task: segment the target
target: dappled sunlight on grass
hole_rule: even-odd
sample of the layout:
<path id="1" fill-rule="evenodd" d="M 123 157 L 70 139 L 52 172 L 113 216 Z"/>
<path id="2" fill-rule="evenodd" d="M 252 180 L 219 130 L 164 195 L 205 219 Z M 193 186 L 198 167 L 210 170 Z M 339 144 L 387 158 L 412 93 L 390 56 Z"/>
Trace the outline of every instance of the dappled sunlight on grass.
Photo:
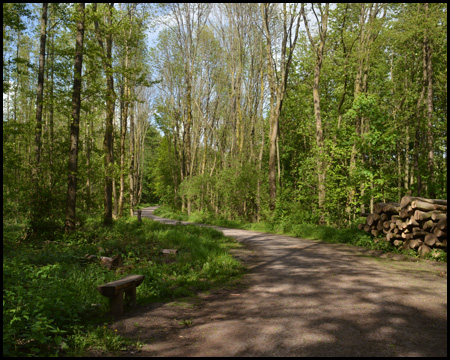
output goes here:
<path id="1" fill-rule="evenodd" d="M 237 220 L 227 220 L 222 217 L 216 218 L 213 213 L 197 212 L 188 215 L 178 211 L 174 212 L 169 208 L 162 206 L 155 210 L 155 215 L 172 219 L 213 225 L 230 228 L 241 229 L 285 235 L 296 237 L 322 241 L 330 243 L 342 243 L 385 252 L 389 252 L 408 255 L 409 256 L 418 256 L 417 254 L 413 254 L 409 251 L 401 251 L 388 242 L 382 241 L 377 242 L 369 235 L 355 226 L 348 228 L 340 229 L 329 226 L 304 223 L 298 223 L 289 217 L 277 220 L 249 223 L 241 222 Z M 438 260 L 446 262 L 446 254 L 438 259 Z M 430 257 L 433 261 L 436 259 Z"/>
<path id="2" fill-rule="evenodd" d="M 101 225 L 101 218 L 87 218 L 81 230 L 69 235 L 60 234 L 54 242 L 45 242 L 37 237 L 32 243 L 18 243 L 22 229 L 16 226 L 4 228 L 3 289 L 4 356 L 65 354 L 80 355 L 86 346 L 95 346 L 115 352 L 123 341 L 103 330 L 99 330 L 98 323 L 105 320 L 104 316 L 109 308 L 108 299 L 98 293 L 95 288 L 104 283 L 119 279 L 129 273 L 145 275 L 145 280 L 137 289 L 137 303 L 142 304 L 192 295 L 197 291 L 228 282 L 240 276 L 245 268 L 227 252 L 239 244 L 214 229 L 180 225 L 166 225 L 144 218 L 140 224 L 135 217 L 125 217 L 115 221 L 112 227 L 106 228 Z M 123 272 L 108 270 L 101 266 L 98 256 L 120 256 L 127 267 Z M 163 255 L 161 249 L 177 249 L 176 255 Z M 86 255 L 93 255 L 94 260 L 88 261 Z"/>

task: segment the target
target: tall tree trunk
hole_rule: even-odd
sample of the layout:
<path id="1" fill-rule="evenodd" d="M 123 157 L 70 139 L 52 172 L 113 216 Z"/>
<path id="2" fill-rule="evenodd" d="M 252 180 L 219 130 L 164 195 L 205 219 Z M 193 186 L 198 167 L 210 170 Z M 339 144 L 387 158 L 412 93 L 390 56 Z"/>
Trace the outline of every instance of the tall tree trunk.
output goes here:
<path id="1" fill-rule="evenodd" d="M 257 182 L 256 201 L 255 199 L 256 205 L 256 221 L 259 222 L 261 213 L 261 174 L 263 154 L 265 137 L 264 128 L 263 114 L 264 94 L 264 83 L 263 70 L 263 66 L 261 66 L 260 74 L 261 86 L 260 96 L 259 109 L 259 117 L 261 120 L 261 130 L 262 128 L 261 142 L 258 160 L 258 175 Z"/>
<path id="2" fill-rule="evenodd" d="M 427 55 L 425 38 L 423 42 L 422 61 L 422 67 L 423 71 L 422 80 L 422 87 L 420 95 L 417 102 L 416 109 L 416 128 L 414 144 L 414 154 L 413 158 L 414 172 L 416 176 L 417 180 L 417 196 L 421 196 L 423 191 L 422 174 L 420 167 L 419 160 L 420 154 L 421 132 L 420 130 L 422 121 L 423 113 L 423 105 L 426 91 L 427 87 Z"/>
<path id="3" fill-rule="evenodd" d="M 123 99 L 122 104 L 123 104 L 122 109 L 121 120 L 121 136 L 120 169 L 120 184 L 119 205 L 119 211 L 118 216 L 122 218 L 123 212 L 124 201 L 125 179 L 125 147 L 127 127 L 128 107 L 128 90 L 127 79 L 125 79 L 124 90 L 124 95 L 125 99 Z"/>
<path id="4" fill-rule="evenodd" d="M 323 13 L 320 5 L 321 20 L 319 28 L 319 33 L 320 39 L 317 46 L 309 30 L 308 21 L 302 5 L 302 12 L 309 39 L 316 55 L 315 60 L 313 91 L 314 110 L 316 123 L 316 143 L 318 150 L 318 203 L 320 214 L 319 222 L 324 223 L 324 219 L 325 212 L 324 208 L 326 191 L 325 187 L 326 165 L 324 155 L 324 141 L 320 107 L 320 99 L 319 86 L 321 69 L 326 38 L 328 20 L 329 4 L 327 3 Z"/>
<path id="5" fill-rule="evenodd" d="M 315 118 L 316 122 L 316 143 L 318 150 L 318 203 L 320 214 L 320 218 L 319 222 L 324 224 L 324 215 L 325 193 L 325 170 L 324 147 L 324 143 L 323 132 L 320 109 L 319 78 L 320 80 L 321 62 L 322 64 L 321 58 L 316 65 L 314 73 L 313 95 L 314 105 Z"/>
<path id="6" fill-rule="evenodd" d="M 433 137 L 433 94 L 432 71 L 432 59 L 431 57 L 432 53 L 430 44 L 430 40 L 426 29 L 426 33 L 424 37 L 424 50 L 426 54 L 427 78 L 427 140 L 428 160 L 427 164 L 429 176 L 428 189 L 428 195 L 431 199 L 436 197 L 435 185 L 434 164 Z M 428 19 L 428 3 L 424 3 L 426 16 Z"/>
<path id="7" fill-rule="evenodd" d="M 114 85 L 114 81 L 112 69 L 112 45 L 113 41 L 112 36 L 112 11 L 114 4 L 110 3 L 107 17 L 108 19 L 108 33 L 106 36 L 106 53 L 102 54 L 103 65 L 106 75 L 106 107 L 105 134 L 103 144 L 105 155 L 104 165 L 105 169 L 104 205 L 104 225 L 108 225 L 112 224 L 112 209 L 113 205 L 112 201 L 113 189 L 113 183 L 112 174 L 114 157 L 113 159 L 113 125 L 115 98 Z M 98 22 L 95 21 L 96 34 L 98 42 L 104 52 L 103 42 L 100 34 Z M 97 4 L 94 2 L 94 11 L 97 11 Z"/>
<path id="8" fill-rule="evenodd" d="M 409 145 L 410 139 L 410 122 L 408 118 L 405 125 L 405 158 L 404 181 L 404 188 L 408 191 L 410 187 L 410 180 L 409 176 L 410 172 L 410 164 L 409 149 L 410 143 Z M 405 71 L 404 78 L 404 82 L 405 94 L 408 90 L 408 75 L 406 71 Z M 406 56 L 405 54 L 404 61 L 405 69 L 407 68 L 407 61 Z"/>
<path id="9" fill-rule="evenodd" d="M 378 36 L 379 30 L 374 24 L 381 9 L 385 9 L 382 18 L 384 19 L 386 15 L 386 5 L 379 6 L 379 3 L 361 3 L 360 7 L 359 26 L 359 32 L 358 65 L 356 73 L 354 91 L 354 100 L 362 93 L 367 92 L 368 86 L 368 77 L 370 66 L 370 50 L 373 43 Z M 367 131 L 369 125 L 367 119 L 357 116 L 355 120 L 355 133 L 360 136 Z M 352 147 L 349 169 L 351 175 L 356 167 L 356 157 L 357 153 L 355 142 Z M 347 211 L 351 217 L 352 209 L 351 204 L 356 193 L 356 189 L 353 188 L 350 192 L 348 199 Z M 361 184 L 360 189 L 361 197 L 364 193 L 364 184 Z M 361 212 L 365 212 L 365 206 L 361 203 Z"/>
<path id="10" fill-rule="evenodd" d="M 256 219 L 258 223 L 260 221 L 261 209 L 261 174 L 262 164 L 263 154 L 265 135 L 264 130 L 264 126 L 262 126 L 261 145 L 258 160 L 258 168 L 259 172 L 257 180 L 256 202 Z"/>
<path id="11" fill-rule="evenodd" d="M 42 123 L 43 101 L 44 76 L 45 62 L 46 34 L 47 19 L 47 15 L 48 3 L 43 3 L 41 22 L 40 48 L 39 57 L 38 84 L 37 89 L 36 112 L 35 140 L 35 165 L 33 169 L 33 177 L 36 184 L 37 184 L 40 166 L 41 148 Z"/>
<path id="12" fill-rule="evenodd" d="M 130 213 L 132 217 L 134 215 L 133 211 L 135 204 L 135 194 L 134 196 L 135 190 L 134 178 L 135 168 L 135 137 L 134 114 L 134 105 L 132 104 L 130 108 L 130 165 L 129 170 L 130 192 Z"/>
<path id="13" fill-rule="evenodd" d="M 279 71 L 277 71 L 277 65 L 274 61 L 274 57 L 272 49 L 272 38 L 269 26 L 271 22 L 271 15 L 274 8 L 273 4 L 261 4 L 261 13 L 263 21 L 263 29 L 266 39 L 266 45 L 268 69 L 268 74 L 271 97 L 270 99 L 269 142 L 269 208 L 272 212 L 275 208 L 276 194 L 276 171 L 277 159 L 276 142 L 278 135 L 278 123 L 283 103 L 283 99 L 285 95 L 289 69 L 297 39 L 299 30 L 301 13 L 303 10 L 303 4 L 300 13 L 296 14 L 296 3 L 288 11 L 284 3 L 282 17 L 284 24 L 282 36 L 281 52 L 280 56 L 281 60 L 279 67 Z"/>
<path id="14" fill-rule="evenodd" d="M 122 217 L 123 213 L 124 199 L 124 192 L 125 186 L 124 182 L 125 174 L 124 175 L 125 167 L 125 145 L 127 125 L 127 121 L 129 104 L 130 98 L 129 94 L 130 90 L 127 72 L 129 60 L 129 51 L 128 40 L 131 36 L 131 26 L 128 34 L 125 46 L 125 62 L 124 66 L 125 70 L 124 83 L 124 99 L 122 99 L 123 103 L 121 138 L 121 146 L 120 179 L 120 187 L 119 210 L 119 217 Z M 130 21 L 131 21 L 133 8 L 129 10 Z M 131 215 L 133 215 L 132 208 L 131 210 Z"/>
<path id="15" fill-rule="evenodd" d="M 84 3 L 79 3 L 78 8 L 79 16 L 80 18 L 77 24 L 76 47 L 73 90 L 72 101 L 72 118 L 70 140 L 69 162 L 67 200 L 65 229 L 66 233 L 71 232 L 75 230 L 76 212 L 77 178 L 78 143 L 79 137 L 79 122 L 80 118 L 81 92 L 82 60 L 83 54 L 84 26 Z"/>
<path id="16" fill-rule="evenodd" d="M 87 127 L 86 152 L 86 187 L 87 191 L 86 198 L 86 205 L 88 213 L 91 209 L 92 203 L 92 183 L 91 178 L 92 174 L 91 163 L 91 155 L 93 147 L 93 119 L 91 116 L 90 121 Z"/>
<path id="17" fill-rule="evenodd" d="M 32 154 L 31 143 L 29 148 L 30 154 L 30 163 L 33 164 L 31 173 L 33 188 L 30 201 L 31 203 L 31 228 L 34 233 L 38 231 L 40 221 L 42 200 L 40 183 L 41 179 L 41 166 L 42 126 L 43 98 L 45 59 L 46 36 L 47 18 L 47 13 L 48 3 L 44 3 L 42 8 L 41 25 L 40 47 L 39 58 L 38 82 L 37 89 L 36 112 L 36 118 L 34 142 L 34 160 Z"/>
<path id="18" fill-rule="evenodd" d="M 112 171 L 114 159 L 113 156 L 113 128 L 114 108 L 115 102 L 114 81 L 112 71 L 112 45 L 113 41 L 112 36 L 112 14 L 113 2 L 109 6 L 108 20 L 109 24 L 109 32 L 106 38 L 106 74 L 107 78 L 106 83 L 107 89 L 106 124 L 104 141 L 105 161 L 105 187 L 104 210 L 104 224 L 108 225 L 112 224 Z"/>
<path id="19" fill-rule="evenodd" d="M 188 66 L 186 77 L 186 84 L 187 88 L 186 103 L 187 108 L 186 111 L 187 113 L 185 118 L 186 120 L 184 125 L 185 127 L 185 135 L 184 139 L 185 151 L 185 163 L 184 176 L 189 178 L 190 174 L 191 154 L 191 137 L 192 115 L 192 86 L 191 82 L 192 76 L 190 69 L 189 70 L 190 66 Z"/>
<path id="20" fill-rule="evenodd" d="M 49 136 L 49 156 L 50 162 L 49 160 L 50 168 L 50 183 L 53 184 L 53 164 L 54 142 L 54 30 L 51 33 L 51 49 L 50 58 L 51 62 L 50 69 L 50 73 L 49 96 L 49 129 L 50 127 Z"/>
<path id="21" fill-rule="evenodd" d="M 274 71 L 274 66 L 272 54 L 272 45 L 271 36 L 269 28 L 270 20 L 269 4 L 264 4 L 262 7 L 263 24 L 266 37 L 266 48 L 267 54 L 269 87 L 270 91 L 270 98 L 269 109 L 270 113 L 269 122 L 269 161 L 268 165 L 269 169 L 269 208 L 272 212 L 275 208 L 276 192 L 276 142 L 278 126 L 278 114 L 276 114 L 276 81 Z"/>

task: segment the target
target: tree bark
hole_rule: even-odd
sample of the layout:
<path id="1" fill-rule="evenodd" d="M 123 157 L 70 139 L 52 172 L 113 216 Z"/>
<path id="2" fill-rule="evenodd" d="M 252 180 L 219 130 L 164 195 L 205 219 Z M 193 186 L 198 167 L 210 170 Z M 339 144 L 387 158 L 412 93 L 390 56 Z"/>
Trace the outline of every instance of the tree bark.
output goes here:
<path id="1" fill-rule="evenodd" d="M 426 33 L 424 37 L 424 48 L 426 61 L 427 73 L 426 77 L 427 83 L 427 144 L 428 152 L 427 165 L 430 178 L 428 184 L 428 196 L 432 198 L 436 197 L 435 183 L 434 166 L 433 136 L 433 131 L 432 133 L 433 125 L 433 94 L 432 71 L 432 65 L 430 40 L 426 29 Z M 425 3 L 425 15 L 428 19 L 428 3 Z"/>
<path id="2" fill-rule="evenodd" d="M 122 105 L 121 119 L 122 117 L 121 126 L 121 142 L 120 165 L 120 183 L 119 206 L 119 211 L 118 216 L 123 217 L 124 196 L 125 186 L 125 147 L 127 127 L 127 123 L 129 100 L 129 93 L 128 80 L 125 75 L 123 87 L 124 87 L 123 95 L 125 96 L 122 100 L 123 107 Z M 126 45 L 125 66 L 125 71 L 128 67 L 128 45 Z"/>
<path id="3" fill-rule="evenodd" d="M 113 155 L 113 123 L 115 99 L 114 85 L 114 81 L 112 69 L 112 45 L 113 41 L 112 36 L 112 9 L 115 4 L 111 3 L 107 6 L 109 7 L 108 16 L 107 14 L 109 31 L 106 37 L 106 55 L 104 52 L 103 42 L 100 35 L 98 21 L 95 22 L 96 33 L 98 42 L 103 51 L 102 58 L 103 65 L 106 75 L 106 107 L 105 134 L 103 144 L 105 155 L 104 165 L 105 169 L 104 205 L 104 225 L 112 225 L 112 203 L 113 183 L 112 179 Z M 97 4 L 94 2 L 94 11 L 97 11 Z"/>
<path id="4" fill-rule="evenodd" d="M 325 221 L 325 211 L 324 207 L 326 194 L 325 186 L 326 168 L 326 164 L 324 156 L 324 140 L 320 104 L 319 84 L 326 38 L 327 30 L 329 7 L 329 3 L 326 3 L 324 12 L 323 12 L 320 4 L 318 5 L 321 13 L 321 21 L 319 25 L 319 35 L 320 39 L 318 44 L 315 44 L 314 40 L 309 30 L 307 18 L 304 9 L 304 4 L 302 4 L 302 12 L 305 25 L 310 42 L 315 54 L 315 65 L 314 72 L 313 93 L 314 109 L 316 124 L 316 143 L 318 150 L 317 173 L 318 171 L 318 203 L 320 214 L 319 223 L 323 224 Z"/>
<path id="5" fill-rule="evenodd" d="M 259 222 L 261 213 L 261 174 L 263 154 L 265 137 L 263 118 L 264 82 L 263 71 L 263 67 L 261 67 L 261 71 L 260 75 L 261 85 L 260 100 L 259 117 L 261 120 L 262 125 L 261 128 L 262 135 L 261 136 L 261 142 L 258 159 L 258 176 L 257 181 L 256 198 L 255 203 L 256 201 L 256 221 Z"/>
<path id="6" fill-rule="evenodd" d="M 47 15 L 48 3 L 43 3 L 41 22 L 40 45 L 39 59 L 38 82 L 37 90 L 36 111 L 35 141 L 35 166 L 33 170 L 33 177 L 35 182 L 37 183 L 37 178 L 39 173 L 41 150 L 42 121 L 43 103 L 44 74 L 45 64 L 46 33 L 47 19 Z"/>
<path id="7" fill-rule="evenodd" d="M 133 211 L 135 204 L 135 184 L 134 180 L 135 172 L 135 137 L 134 114 L 134 104 L 130 108 L 130 166 L 129 170 L 130 192 L 130 213 L 133 217 Z"/>
<path id="8" fill-rule="evenodd" d="M 80 109 L 81 103 L 81 87 L 82 67 L 83 51 L 84 29 L 84 3 L 79 3 L 78 8 L 78 14 L 80 18 L 77 24 L 76 47 L 73 90 L 72 101 L 72 118 L 70 140 L 69 162 L 68 173 L 68 180 L 67 201 L 66 214 L 65 233 L 75 231 L 76 211 L 77 179 L 78 144 L 79 136 Z"/>
<path id="9" fill-rule="evenodd" d="M 423 42 L 422 57 L 422 67 L 423 71 L 422 80 L 422 89 L 416 105 L 416 128 L 414 144 L 414 156 L 413 160 L 414 164 L 414 169 L 417 179 L 417 194 L 421 197 L 423 189 L 422 178 L 422 173 L 419 165 L 421 134 L 420 130 L 421 126 L 423 113 L 423 104 L 425 96 L 427 85 L 427 55 L 425 38 Z"/>
<path id="10" fill-rule="evenodd" d="M 400 206 L 403 208 L 405 208 L 410 204 L 415 201 L 426 202 L 432 204 L 447 206 L 447 200 L 439 199 L 430 199 L 419 197 L 414 197 L 407 195 L 406 195 L 401 199 Z"/>
<path id="11" fill-rule="evenodd" d="M 414 200 L 413 202 L 412 200 L 411 207 L 414 209 L 418 209 L 424 211 L 431 211 L 436 210 L 447 211 L 447 206 L 445 205 L 434 204 L 429 202 L 418 200 Z"/>
<path id="12" fill-rule="evenodd" d="M 269 139 L 269 207 L 272 212 L 275 208 L 276 194 L 276 181 L 277 183 L 276 170 L 277 160 L 276 143 L 278 135 L 279 119 L 283 103 L 283 99 L 285 95 L 290 63 L 291 63 L 293 53 L 297 40 L 300 23 L 300 19 L 303 8 L 299 14 L 295 14 L 296 10 L 295 4 L 289 17 L 285 4 L 283 4 L 283 15 L 284 29 L 282 37 L 281 56 L 280 54 L 281 62 L 280 67 L 277 72 L 277 65 L 274 61 L 274 56 L 272 50 L 272 38 L 269 27 L 271 12 L 274 8 L 273 4 L 261 4 L 261 13 L 263 21 L 263 30 L 266 37 L 266 45 L 268 69 L 268 74 L 271 97 L 270 98 Z M 294 30 L 292 26 L 297 23 Z M 289 53 L 286 51 L 289 45 Z"/>

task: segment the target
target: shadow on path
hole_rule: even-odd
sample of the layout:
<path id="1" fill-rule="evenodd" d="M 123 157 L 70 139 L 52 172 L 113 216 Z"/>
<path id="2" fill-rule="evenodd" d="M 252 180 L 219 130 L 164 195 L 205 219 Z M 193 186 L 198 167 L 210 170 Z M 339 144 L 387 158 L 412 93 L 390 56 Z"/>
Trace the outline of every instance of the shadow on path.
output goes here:
<path id="1" fill-rule="evenodd" d="M 405 262 L 400 266 L 388 261 L 360 256 L 349 247 L 337 247 L 315 241 L 242 230 L 220 228 L 226 236 L 231 236 L 252 249 L 252 262 L 244 279 L 245 287 L 231 290 L 221 290 L 183 301 L 148 306 L 132 312 L 116 324 L 120 334 L 137 338 L 146 343 L 136 356 L 396 356 L 447 356 L 447 278 L 438 277 L 439 272 L 420 263 Z M 178 222 L 153 216 L 154 207 L 142 210 L 142 216 L 169 223 Z M 188 325 L 180 323 L 180 319 L 188 319 Z"/>

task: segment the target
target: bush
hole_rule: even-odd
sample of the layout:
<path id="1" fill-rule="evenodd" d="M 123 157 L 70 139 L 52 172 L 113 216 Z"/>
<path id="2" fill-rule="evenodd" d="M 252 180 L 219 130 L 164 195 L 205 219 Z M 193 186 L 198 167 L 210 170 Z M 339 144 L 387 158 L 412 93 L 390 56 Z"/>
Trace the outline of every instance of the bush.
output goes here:
<path id="1" fill-rule="evenodd" d="M 112 227 L 106 228 L 100 225 L 101 219 L 87 219 L 81 230 L 69 235 L 65 235 L 50 243 L 38 238 L 32 243 L 17 244 L 23 229 L 19 227 L 4 229 L 3 288 L 3 332 L 4 356 L 38 355 L 43 356 L 59 354 L 62 349 L 65 354 L 81 355 L 85 346 L 97 346 L 114 351 L 125 341 L 104 331 L 103 326 L 99 327 L 108 309 L 108 299 L 102 296 L 95 290 L 98 285 L 123 277 L 123 275 L 101 267 L 98 262 L 90 263 L 86 261 L 85 254 L 106 255 L 121 254 L 125 264 L 134 266 L 134 273 L 145 275 L 145 280 L 137 289 L 138 304 L 189 295 L 206 288 L 228 281 L 242 273 L 243 267 L 228 254 L 228 249 L 239 245 L 213 229 L 179 225 L 175 226 L 161 224 L 144 218 L 142 224 L 137 225 L 137 219 L 129 217 L 116 220 Z M 176 259 L 166 259 L 159 251 L 164 248 L 178 248 Z"/>

